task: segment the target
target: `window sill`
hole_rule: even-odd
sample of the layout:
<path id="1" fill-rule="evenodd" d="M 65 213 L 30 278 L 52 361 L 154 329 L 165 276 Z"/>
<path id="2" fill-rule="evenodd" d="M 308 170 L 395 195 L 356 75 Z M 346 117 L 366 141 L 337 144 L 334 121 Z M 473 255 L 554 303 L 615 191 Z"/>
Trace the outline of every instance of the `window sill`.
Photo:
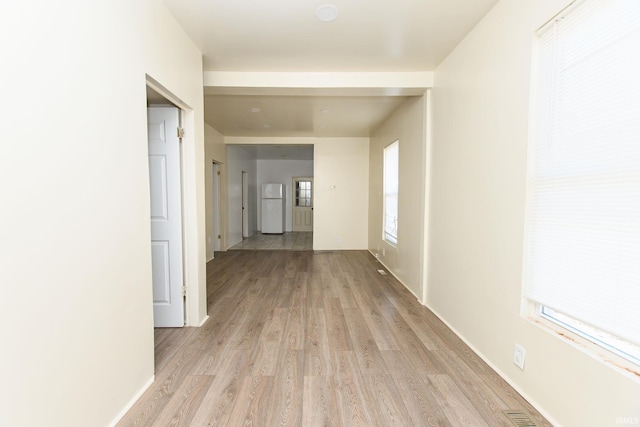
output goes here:
<path id="1" fill-rule="evenodd" d="M 552 321 L 545 318 L 536 312 L 534 303 L 528 303 L 532 306 L 524 318 L 549 333 L 585 354 L 633 380 L 640 383 L 640 366 L 627 359 L 616 354 L 580 335 Z"/>

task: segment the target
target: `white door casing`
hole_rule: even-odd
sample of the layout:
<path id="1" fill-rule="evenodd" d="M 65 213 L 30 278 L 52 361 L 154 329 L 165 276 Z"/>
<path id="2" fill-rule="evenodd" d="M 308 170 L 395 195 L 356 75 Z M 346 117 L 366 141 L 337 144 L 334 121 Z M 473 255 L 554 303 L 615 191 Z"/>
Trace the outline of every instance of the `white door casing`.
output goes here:
<path id="1" fill-rule="evenodd" d="M 242 170 L 242 237 L 244 238 L 249 237 L 249 211 L 248 206 L 249 194 L 248 196 L 249 189 L 248 176 L 248 172 Z"/>
<path id="2" fill-rule="evenodd" d="M 292 215 L 292 231 L 313 231 L 313 177 L 293 177 L 293 182 Z"/>
<path id="3" fill-rule="evenodd" d="M 181 178 L 180 142 L 178 137 L 179 111 L 176 107 L 150 107 L 148 111 L 148 144 L 149 160 L 151 241 L 154 323 L 154 327 L 184 327 L 184 300 L 182 288 L 183 280 Z"/>
<path id="4" fill-rule="evenodd" d="M 221 250 L 221 238 L 220 215 L 220 183 L 220 165 L 214 161 L 212 165 L 213 179 L 212 185 L 213 193 L 212 197 L 213 209 L 213 247 L 214 253 Z"/>

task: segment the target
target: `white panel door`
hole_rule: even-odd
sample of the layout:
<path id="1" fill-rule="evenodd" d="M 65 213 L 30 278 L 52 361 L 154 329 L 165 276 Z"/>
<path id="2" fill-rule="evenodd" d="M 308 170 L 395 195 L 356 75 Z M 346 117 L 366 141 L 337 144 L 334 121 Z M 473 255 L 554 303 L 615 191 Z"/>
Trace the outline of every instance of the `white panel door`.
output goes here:
<path id="1" fill-rule="evenodd" d="M 179 124 L 179 110 L 173 107 L 153 107 L 148 109 L 148 138 L 150 193 L 152 273 L 153 287 L 154 327 L 182 327 L 184 323 L 184 298 L 182 294 L 183 273 L 182 252 L 181 187 L 180 149 L 177 131 Z"/>
<path id="2" fill-rule="evenodd" d="M 293 177 L 292 226 L 292 231 L 313 231 L 313 178 L 309 177 Z"/>

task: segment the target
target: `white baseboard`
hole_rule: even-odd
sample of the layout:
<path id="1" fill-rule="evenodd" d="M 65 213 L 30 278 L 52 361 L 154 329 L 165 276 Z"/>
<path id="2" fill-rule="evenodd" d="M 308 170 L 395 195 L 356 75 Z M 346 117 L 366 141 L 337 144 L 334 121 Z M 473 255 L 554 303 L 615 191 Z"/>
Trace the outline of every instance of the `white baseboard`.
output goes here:
<path id="1" fill-rule="evenodd" d="M 117 424 L 133 406 L 148 389 L 152 385 L 155 380 L 155 375 L 153 375 L 128 403 L 108 426 L 111 427 L 115 427 Z"/>
<path id="2" fill-rule="evenodd" d="M 405 284 L 384 264 L 381 259 L 376 257 L 374 253 L 370 250 L 368 250 L 387 271 L 395 278 L 416 298 L 419 303 L 431 311 L 459 338 L 468 346 L 472 349 L 472 351 L 486 363 L 503 379 L 538 411 L 542 415 L 554 426 L 559 427 L 563 427 L 550 416 L 546 411 L 542 410 L 535 400 L 531 399 L 529 395 L 511 381 L 512 380 L 507 376 L 469 342 L 451 325 L 440 315 L 434 310 L 426 304 Z"/>
<path id="3" fill-rule="evenodd" d="M 199 327 L 203 326 L 204 323 L 209 319 L 209 315 L 206 315 L 203 319 L 198 326 Z"/>
<path id="4" fill-rule="evenodd" d="M 411 288 L 410 288 L 399 278 L 396 275 L 380 258 L 376 257 L 375 253 L 373 253 L 369 248 L 368 251 L 371 255 L 375 257 L 378 262 L 400 283 L 420 302 L 421 302 L 420 299 Z"/>
<path id="5" fill-rule="evenodd" d="M 432 312 L 439 319 L 479 357 L 488 365 L 517 392 L 526 400 L 543 416 L 544 416 L 549 423 L 556 427 L 562 427 L 562 425 L 555 420 L 545 411 L 541 409 L 540 405 L 518 386 L 496 366 L 469 342 L 438 313 L 426 304 L 421 304 Z"/>

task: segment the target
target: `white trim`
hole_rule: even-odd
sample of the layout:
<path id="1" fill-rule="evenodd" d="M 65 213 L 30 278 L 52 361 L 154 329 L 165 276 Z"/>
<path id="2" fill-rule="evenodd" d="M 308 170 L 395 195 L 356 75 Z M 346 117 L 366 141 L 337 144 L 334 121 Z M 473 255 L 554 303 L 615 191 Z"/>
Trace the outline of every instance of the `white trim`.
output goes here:
<path id="1" fill-rule="evenodd" d="M 206 315 L 197 327 L 202 327 L 207 320 L 209 320 L 209 315 Z"/>
<path id="2" fill-rule="evenodd" d="M 640 372 L 638 364 L 615 353 L 600 344 L 596 343 L 564 326 L 546 318 L 539 313 L 535 302 L 525 298 L 526 313 L 523 317 L 529 322 L 540 328 L 547 333 L 552 335 L 591 358 L 603 364 L 635 382 L 640 382 Z"/>
<path id="3" fill-rule="evenodd" d="M 426 308 L 428 309 L 454 333 L 459 338 L 479 357 L 517 392 L 555 427 L 564 427 L 551 417 L 546 411 L 542 410 L 535 400 L 534 400 L 518 386 L 507 376 L 469 342 L 453 327 L 434 310 L 426 304 L 421 302 L 415 293 L 405 284 L 378 258 L 376 258 L 394 278 L 415 296 L 418 301 Z M 370 250 L 368 250 L 371 255 L 375 257 L 375 254 Z"/>
<path id="4" fill-rule="evenodd" d="M 165 98 L 175 106 L 181 110 L 187 110 L 191 109 L 187 104 L 175 95 L 156 80 L 149 75 L 145 73 L 145 79 L 146 85 L 152 89 L 157 92 Z"/>
<path id="5" fill-rule="evenodd" d="M 429 266 L 427 261 L 429 258 L 429 239 L 431 180 L 431 169 L 432 136 L 431 113 L 432 108 L 431 103 L 431 90 L 426 90 L 423 96 L 424 114 L 424 127 L 423 134 L 425 141 L 425 148 L 423 160 L 423 186 L 424 190 L 423 211 L 423 229 L 421 263 L 422 270 L 421 291 L 422 295 L 419 301 L 423 305 L 427 303 L 428 276 Z"/>
<path id="6" fill-rule="evenodd" d="M 281 95 L 283 89 L 291 93 L 300 93 L 295 89 L 312 90 L 317 94 L 323 95 L 332 94 L 344 95 L 343 90 L 353 90 L 358 89 L 360 93 L 372 96 L 378 95 L 418 95 L 428 88 L 433 87 L 434 71 L 386 72 L 249 72 L 227 71 L 204 71 L 203 76 L 205 94 L 227 93 L 224 89 L 232 88 L 234 92 L 241 91 L 243 95 L 252 94 L 274 94 L 274 90 Z"/>
<path id="7" fill-rule="evenodd" d="M 380 258 L 376 256 L 376 254 L 371 251 L 371 249 L 366 250 L 384 267 L 387 271 L 415 297 L 419 301 L 421 300 L 420 299 L 412 289 L 410 288 L 388 267 L 384 263 Z"/>
<path id="8" fill-rule="evenodd" d="M 112 422 L 108 424 L 108 427 L 115 427 L 122 419 L 126 414 L 137 402 L 141 397 L 150 387 L 155 381 L 155 376 L 154 374 L 132 398 L 127 405 L 125 405 L 119 413 L 113 420 Z"/>
<path id="9" fill-rule="evenodd" d="M 552 425 L 556 427 L 564 427 L 554 419 L 545 411 L 541 407 L 537 402 L 533 399 L 521 388 L 517 385 L 474 346 L 467 340 L 437 312 L 426 304 L 422 305 L 428 309 L 441 321 L 460 339 L 479 357 L 504 380 L 519 394 L 541 414 Z"/>

